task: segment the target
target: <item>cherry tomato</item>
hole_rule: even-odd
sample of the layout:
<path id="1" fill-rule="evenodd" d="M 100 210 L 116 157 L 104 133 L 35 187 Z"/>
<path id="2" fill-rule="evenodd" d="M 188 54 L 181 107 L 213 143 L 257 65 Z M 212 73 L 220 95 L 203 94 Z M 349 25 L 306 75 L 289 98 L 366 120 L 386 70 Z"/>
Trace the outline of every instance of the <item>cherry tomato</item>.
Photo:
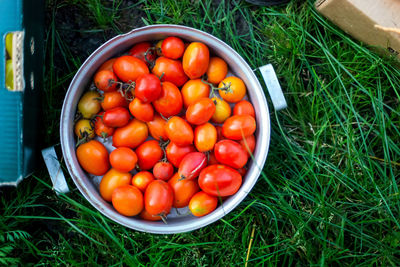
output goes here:
<path id="1" fill-rule="evenodd" d="M 162 51 L 161 49 L 163 40 L 159 40 L 156 44 L 155 46 L 156 50 L 156 52 L 157 56 L 161 57 L 162 55 Z"/>
<path id="2" fill-rule="evenodd" d="M 87 172 L 91 174 L 99 176 L 105 174 L 109 170 L 110 166 L 109 159 L 109 155 L 107 150 L 103 144 L 96 140 L 92 140 L 82 144 L 78 146 L 76 153 L 78 161 L 81 167 Z"/>
<path id="3" fill-rule="evenodd" d="M 231 114 L 231 108 L 229 104 L 225 101 L 224 100 L 217 97 L 213 97 L 212 99 L 214 102 L 216 108 L 214 113 L 212 116 L 212 121 L 216 123 L 223 123 Z"/>
<path id="4" fill-rule="evenodd" d="M 110 70 L 101 70 L 97 72 L 96 73 L 94 77 L 94 83 L 96 87 L 100 90 L 105 92 L 114 91 L 117 89 L 117 83 L 118 79 L 116 75 Z"/>
<path id="5" fill-rule="evenodd" d="M 138 160 L 136 153 L 130 148 L 126 147 L 121 147 L 117 148 L 111 152 L 109 157 L 111 165 L 113 168 L 121 172 L 128 172 L 132 171 L 135 167 Z"/>
<path id="6" fill-rule="evenodd" d="M 122 107 L 117 107 L 106 111 L 105 112 L 103 116 L 103 121 L 106 126 L 115 128 L 118 127 L 122 127 L 128 124 L 130 120 L 131 117 L 129 112 L 126 108 Z"/>
<path id="7" fill-rule="evenodd" d="M 135 57 L 127 55 L 119 57 L 115 60 L 115 61 L 113 65 L 113 70 L 116 75 L 124 82 L 134 82 L 141 75 L 149 73 L 149 70 L 145 62 Z"/>
<path id="8" fill-rule="evenodd" d="M 251 155 L 254 151 L 256 143 L 255 137 L 254 135 L 250 135 L 244 138 L 244 139 L 242 138 L 239 143 L 241 143 L 240 144 L 246 152 L 247 152 L 248 156 L 252 156 Z"/>
<path id="9" fill-rule="evenodd" d="M 75 123 L 75 133 L 79 139 L 85 138 L 86 140 L 92 139 L 95 137 L 95 133 L 93 127 L 93 125 L 90 120 L 86 119 L 81 119 Z"/>
<path id="10" fill-rule="evenodd" d="M 113 138 L 113 147 L 119 147 L 123 146 L 126 147 L 135 148 L 145 141 L 148 136 L 148 129 L 145 123 L 140 121 L 136 119 L 132 119 L 128 124 L 123 127 L 117 128 L 114 133 Z"/>
<path id="11" fill-rule="evenodd" d="M 185 156 L 187 154 L 195 151 L 195 149 L 193 145 L 179 146 L 173 142 L 171 142 L 167 145 L 166 150 L 166 155 L 169 162 L 173 164 L 176 168 L 178 168 L 182 160 Z"/>
<path id="12" fill-rule="evenodd" d="M 160 97 L 156 100 L 153 103 L 155 110 L 167 118 L 176 115 L 180 113 L 182 109 L 182 96 L 179 89 L 172 83 L 168 82 L 163 82 L 162 84 L 162 88 Z"/>
<path id="13" fill-rule="evenodd" d="M 240 140 L 244 137 L 246 137 L 253 134 L 254 133 L 256 128 L 256 124 L 255 120 L 252 116 L 248 115 L 234 115 L 226 120 L 223 125 L 222 128 L 222 134 L 227 138 L 235 140 Z"/>
<path id="14" fill-rule="evenodd" d="M 212 165 L 203 169 L 200 174 L 198 182 L 201 189 L 206 193 L 215 196 L 222 196 L 220 197 L 229 196 L 235 194 L 239 189 L 242 183 L 242 177 L 239 172 L 235 170 L 230 167 L 223 165 Z"/>
<path id="15" fill-rule="evenodd" d="M 205 74 L 208 68 L 210 56 L 209 58 L 209 51 L 208 47 L 204 44 L 199 42 L 192 42 L 186 49 L 184 53 L 182 61 L 183 69 L 185 73 L 190 79 L 194 79 L 199 78 L 204 74 Z"/>
<path id="16" fill-rule="evenodd" d="M 217 140 L 217 131 L 215 127 L 215 126 L 210 123 L 206 123 L 196 127 L 194 133 L 194 142 L 196 149 L 200 152 L 206 152 L 212 150 Z"/>
<path id="17" fill-rule="evenodd" d="M 161 81 L 163 82 L 167 81 L 170 82 L 179 87 L 183 85 L 188 79 L 188 78 L 184 72 L 183 69 L 181 61 L 170 59 L 162 56 L 158 58 L 157 59 L 154 67 L 151 72 L 159 77 L 161 77 L 162 75 Z"/>
<path id="18" fill-rule="evenodd" d="M 249 101 L 245 100 L 242 100 L 235 104 L 233 111 L 233 115 L 249 115 L 255 118 L 255 111 L 253 106 Z"/>
<path id="19" fill-rule="evenodd" d="M 208 82 L 215 84 L 219 84 L 226 76 L 228 71 L 228 67 L 226 62 L 222 59 L 218 57 L 211 57 L 209 63 L 208 68 L 206 73 Z"/>
<path id="20" fill-rule="evenodd" d="M 83 117 L 87 119 L 91 119 L 93 116 L 99 112 L 101 108 L 100 103 L 100 94 L 94 91 L 88 91 L 81 97 L 78 103 L 78 110 L 82 115 Z"/>
<path id="21" fill-rule="evenodd" d="M 200 125 L 205 123 L 209 121 L 213 115 L 216 109 L 216 107 L 213 101 L 209 98 L 202 98 L 189 105 L 189 106 L 186 111 L 186 118 L 191 124 L 196 125 Z"/>
<path id="22" fill-rule="evenodd" d="M 229 85 L 229 92 L 221 89 L 219 91 L 220 96 L 226 101 L 231 103 L 235 103 L 240 101 L 241 100 L 242 100 L 246 93 L 246 87 L 244 83 L 241 79 L 237 77 L 231 76 L 232 77 L 228 77 L 221 81 L 221 82 L 218 87 L 218 88 L 222 88 Z"/>
<path id="23" fill-rule="evenodd" d="M 111 91 L 113 92 L 108 92 L 104 93 L 102 103 L 101 101 L 101 106 L 105 111 L 109 110 L 113 108 L 120 107 L 128 107 L 128 103 L 125 97 L 118 91 Z"/>
<path id="24" fill-rule="evenodd" d="M 162 54 L 166 57 L 172 59 L 176 59 L 181 58 L 183 54 L 185 49 L 184 43 L 180 38 L 176 37 L 167 37 L 167 38 L 163 40 L 161 47 Z"/>
<path id="25" fill-rule="evenodd" d="M 132 177 L 132 185 L 136 186 L 137 188 L 143 192 L 145 192 L 146 189 L 149 184 L 155 179 L 152 173 L 151 173 L 147 171 L 141 171 L 137 173 Z"/>
<path id="26" fill-rule="evenodd" d="M 192 127 L 184 120 L 181 117 L 175 116 L 171 118 L 170 118 L 166 124 L 165 127 L 166 134 L 169 140 L 180 146 L 183 146 L 193 144 L 194 135 Z"/>
<path id="27" fill-rule="evenodd" d="M 161 180 L 155 180 L 149 184 L 145 192 L 145 208 L 148 213 L 152 215 L 166 216 L 169 213 L 173 203 L 173 199 L 174 195 L 173 190 L 170 185 L 166 182 Z"/>
<path id="28" fill-rule="evenodd" d="M 244 167 L 248 161 L 248 157 L 247 153 L 240 144 L 236 142 L 231 140 L 226 139 L 220 141 L 215 144 L 214 150 L 214 154 L 218 162 L 237 169 Z"/>
<path id="29" fill-rule="evenodd" d="M 118 187 L 113 191 L 112 196 L 112 204 L 115 209 L 121 214 L 125 216 L 133 216 L 137 215 L 142 212 L 144 208 L 144 204 L 143 195 L 140 190 L 135 187 L 131 185 L 124 185 L 119 187 Z"/>
<path id="30" fill-rule="evenodd" d="M 144 208 L 143 210 L 140 214 L 139 216 L 143 219 L 149 221 L 160 221 L 161 219 L 161 217 L 156 215 L 152 215 L 148 213 Z"/>
<path id="31" fill-rule="evenodd" d="M 207 166 L 207 158 L 205 154 L 200 152 L 191 152 L 186 155 L 185 155 L 180 164 L 179 167 L 178 171 L 180 178 L 184 179 L 191 180 L 199 176 L 200 173 L 202 169 L 206 166 Z"/>
<path id="32" fill-rule="evenodd" d="M 128 54 L 131 56 L 138 58 L 143 61 L 147 64 L 149 64 L 148 61 L 153 62 L 156 58 L 155 52 L 150 49 L 150 50 L 148 49 L 152 47 L 152 46 L 150 42 L 142 42 L 137 44 L 136 44 L 129 50 Z M 148 51 L 147 56 L 147 61 L 145 57 L 147 51 Z"/>
<path id="33" fill-rule="evenodd" d="M 110 59 L 105 62 L 99 67 L 98 71 L 105 70 L 113 71 L 113 67 L 112 67 L 114 63 L 117 58 L 113 58 L 111 59 Z"/>
<path id="34" fill-rule="evenodd" d="M 196 193 L 191 199 L 189 203 L 189 208 L 193 215 L 197 217 L 205 216 L 206 215 L 210 213 L 216 209 L 218 202 L 218 198 L 214 196 L 208 194 L 202 191 Z"/>
<path id="35" fill-rule="evenodd" d="M 152 168 L 156 163 L 162 159 L 163 155 L 163 151 L 156 140 L 150 140 L 143 143 L 136 149 L 136 153 L 138 157 L 138 164 L 141 170 L 148 170 Z"/>
<path id="36" fill-rule="evenodd" d="M 152 102 L 160 97 L 161 93 L 161 84 L 160 80 L 156 75 L 152 74 L 145 74 L 143 75 L 142 75 L 137 78 L 134 93 L 135 91 L 135 96 L 143 102 L 148 103 Z"/>
<path id="37" fill-rule="evenodd" d="M 142 121 L 147 122 L 152 121 L 154 116 L 154 111 L 153 106 L 149 103 L 145 103 L 138 99 L 139 98 L 135 98 L 130 102 L 129 106 L 129 110 L 132 115 L 136 118 Z"/>
<path id="38" fill-rule="evenodd" d="M 102 116 L 104 115 L 104 111 L 97 114 L 100 115 L 96 117 L 94 121 L 94 130 L 96 135 L 103 138 L 106 138 L 113 135 L 115 129 L 111 127 L 109 127 L 104 124 Z"/>
<path id="39" fill-rule="evenodd" d="M 167 181 L 171 178 L 174 173 L 174 168 L 172 164 L 168 162 L 166 162 L 160 161 L 155 164 L 153 168 L 153 174 L 156 179 Z"/>
<path id="40" fill-rule="evenodd" d="M 146 122 L 147 125 L 151 136 L 155 139 L 158 140 L 163 139 L 164 141 L 168 140 L 168 138 L 165 132 L 165 126 L 166 122 L 160 115 L 156 114 L 155 116 L 154 114 L 153 120 Z"/>
<path id="41" fill-rule="evenodd" d="M 209 95 L 210 86 L 207 84 L 202 82 L 201 79 L 197 79 L 193 80 L 190 80 L 185 83 L 182 88 L 181 91 L 182 94 L 184 107 L 186 108 L 197 100 L 199 99 L 208 97 Z"/>
<path id="42" fill-rule="evenodd" d="M 194 194 L 198 192 L 199 188 L 198 184 L 196 180 L 181 180 L 179 174 L 175 173 L 171 179 L 168 182 L 172 188 L 174 192 L 174 196 L 173 207 L 178 208 L 182 208 L 188 205 L 190 200 Z"/>
<path id="43" fill-rule="evenodd" d="M 100 194 L 105 201 L 111 202 L 112 198 L 112 194 L 115 189 L 120 186 L 127 185 L 129 185 L 131 180 L 132 176 L 130 173 L 126 172 L 121 172 L 111 168 L 102 178 L 99 187 Z"/>

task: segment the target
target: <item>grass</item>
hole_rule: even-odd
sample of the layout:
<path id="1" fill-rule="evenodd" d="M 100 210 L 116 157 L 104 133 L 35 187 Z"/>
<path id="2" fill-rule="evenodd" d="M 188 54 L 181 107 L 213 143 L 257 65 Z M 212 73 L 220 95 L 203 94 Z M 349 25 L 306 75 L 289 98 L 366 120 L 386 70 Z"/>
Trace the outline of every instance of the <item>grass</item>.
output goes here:
<path id="1" fill-rule="evenodd" d="M 68 182 L 73 191 L 67 195 L 56 196 L 51 190 L 50 181 L 43 164 L 37 172 L 19 185 L 18 189 L 0 189 L 0 264 L 73 265 L 176 265 L 243 266 L 248 260 L 248 266 L 258 265 L 277 266 L 287 265 L 350 266 L 359 265 L 400 266 L 400 198 L 398 185 L 400 176 L 400 104 L 400 70 L 395 68 L 393 59 L 380 57 L 365 45 L 351 38 L 316 12 L 311 1 L 293 1 L 286 6 L 269 8 L 252 6 L 242 1 L 141 1 L 130 6 L 119 1 L 47 1 L 45 93 L 43 97 L 44 125 L 42 147 L 59 143 L 58 122 L 63 98 L 73 75 L 92 49 L 83 54 L 75 47 L 84 46 L 87 38 L 100 38 L 99 45 L 110 37 L 131 28 L 158 23 L 170 23 L 186 25 L 206 31 L 222 39 L 238 51 L 254 69 L 267 63 L 273 63 L 289 104 L 286 110 L 275 112 L 270 104 L 272 135 L 268 158 L 262 175 L 249 195 L 235 210 L 216 223 L 189 233 L 163 236 L 137 232 L 123 227 L 104 217 L 91 207 L 78 191 L 68 176 Z M 56 23 L 63 8 L 79 11 L 89 20 L 87 24 L 66 29 Z M 81 40 L 72 41 L 66 36 L 80 32 Z"/>

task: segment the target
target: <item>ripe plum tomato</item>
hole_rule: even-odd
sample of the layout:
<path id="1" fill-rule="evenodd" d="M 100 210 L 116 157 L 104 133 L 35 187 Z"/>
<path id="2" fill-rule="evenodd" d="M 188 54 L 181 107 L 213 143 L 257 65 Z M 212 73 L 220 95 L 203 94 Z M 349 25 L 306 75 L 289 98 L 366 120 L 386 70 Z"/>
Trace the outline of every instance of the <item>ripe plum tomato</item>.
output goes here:
<path id="1" fill-rule="evenodd" d="M 126 172 L 121 172 L 111 168 L 102 178 L 99 187 L 100 194 L 105 201 L 111 202 L 112 198 L 112 194 L 115 189 L 120 186 L 127 185 L 129 185 L 131 180 L 132 176 L 130 173 Z"/>
<path id="2" fill-rule="evenodd" d="M 172 59 L 176 59 L 181 58 L 183 54 L 185 49 L 184 43 L 180 38 L 176 37 L 167 37 L 167 38 L 163 40 L 161 47 L 162 54 L 166 57 Z"/>
<path id="3" fill-rule="evenodd" d="M 215 126 L 210 123 L 206 123 L 196 127 L 194 133 L 194 142 L 196 149 L 200 152 L 204 152 L 211 151 L 214 147 L 215 144 L 217 140 L 217 131 L 215 127 Z"/>
<path id="4" fill-rule="evenodd" d="M 220 96 L 226 101 L 230 103 L 234 103 L 238 102 L 243 99 L 246 93 L 246 87 L 244 83 L 241 79 L 237 77 L 231 76 L 232 77 L 228 77 L 221 81 L 221 82 L 218 87 L 218 88 L 222 88 L 226 85 L 230 84 L 230 92 L 225 91 L 220 89 L 219 92 Z"/>
<path id="5" fill-rule="evenodd" d="M 161 217 L 156 215 L 152 215 L 148 213 L 144 208 L 143 210 L 140 214 L 139 216 L 144 220 L 151 221 L 160 221 L 161 219 Z"/>
<path id="6" fill-rule="evenodd" d="M 153 168 L 153 174 L 156 179 L 167 181 L 171 178 L 174 173 L 174 168 L 172 164 L 168 162 L 160 161 L 156 163 Z"/>
<path id="7" fill-rule="evenodd" d="M 105 70 L 113 71 L 113 67 L 112 67 L 114 63 L 117 58 L 112 58 L 110 59 L 105 62 L 99 67 L 98 71 Z"/>
<path id="8" fill-rule="evenodd" d="M 196 125 L 200 125 L 205 123 L 209 121 L 213 115 L 216 109 L 216 107 L 213 101 L 209 98 L 202 98 L 189 105 L 189 106 L 186 111 L 186 118 L 191 124 Z"/>
<path id="9" fill-rule="evenodd" d="M 121 56 L 116 59 L 113 65 L 113 70 L 117 77 L 124 82 L 134 82 L 141 75 L 149 73 L 149 70 L 145 62 L 135 57 L 127 55 L 123 56 Z"/>
<path id="10" fill-rule="evenodd" d="M 183 101 L 184 107 L 186 108 L 197 100 L 202 98 L 206 98 L 209 96 L 210 90 L 210 86 L 207 84 L 202 82 L 201 79 L 196 79 L 194 80 L 190 80 L 186 82 L 183 86 L 181 90 Z"/>
<path id="11" fill-rule="evenodd" d="M 191 199 L 189 203 L 189 208 L 193 215 L 197 217 L 205 216 L 206 215 L 210 213 L 216 209 L 218 202 L 218 198 L 214 196 L 208 194 L 202 191 L 196 193 Z"/>
<path id="12" fill-rule="evenodd" d="M 215 111 L 211 118 L 213 122 L 218 123 L 223 123 L 231 114 L 231 108 L 229 104 L 224 100 L 217 97 L 213 97 L 212 100 L 214 102 L 216 109 L 215 107 Z"/>
<path id="13" fill-rule="evenodd" d="M 171 118 L 170 118 L 166 124 L 165 127 L 166 134 L 169 140 L 180 146 L 183 146 L 193 144 L 194 136 L 193 130 L 191 126 L 183 119 L 181 117 L 175 116 Z"/>
<path id="14" fill-rule="evenodd" d="M 156 114 L 155 114 L 152 120 L 147 122 L 146 123 L 148 127 L 150 134 L 154 139 L 159 140 L 160 140 L 160 138 L 165 141 L 169 139 L 168 138 L 165 132 L 165 126 L 166 122 L 160 115 Z"/>
<path id="15" fill-rule="evenodd" d="M 256 128 L 256 124 L 255 120 L 252 116 L 248 115 L 234 115 L 226 120 L 223 125 L 222 128 L 222 133 L 226 138 L 234 140 L 240 140 L 244 137 L 246 137 L 253 134 L 254 133 Z"/>
<path id="16" fill-rule="evenodd" d="M 199 188 L 198 184 L 196 180 L 181 180 L 179 174 L 175 173 L 171 179 L 168 182 L 171 186 L 174 192 L 174 196 L 173 207 L 178 208 L 182 208 L 188 205 L 190 200 L 194 194 L 198 192 Z"/>
<path id="17" fill-rule="evenodd" d="M 96 140 L 92 140 L 88 142 L 79 145 L 76 151 L 77 158 L 80 165 L 85 171 L 91 174 L 98 176 L 105 174 L 109 170 L 110 166 L 109 159 L 109 154 L 107 150 L 103 144 Z"/>
<path id="18" fill-rule="evenodd" d="M 126 125 L 127 125 L 130 120 L 131 117 L 129 112 L 126 108 L 122 107 L 117 107 L 106 111 L 105 112 L 103 116 L 103 121 L 106 126 L 115 128 L 118 127 L 122 127 Z"/>
<path id="19" fill-rule="evenodd" d="M 236 104 L 233 109 L 233 115 L 249 115 L 255 118 L 255 111 L 253 106 L 249 101 L 245 100 L 242 100 L 237 103 Z"/>
<path id="20" fill-rule="evenodd" d="M 116 83 L 118 79 L 116 75 L 110 70 L 101 70 L 97 72 L 96 73 L 94 77 L 94 83 L 97 88 L 102 91 L 106 92 L 111 91 L 115 91 L 117 88 L 117 83 Z"/>
<path id="21" fill-rule="evenodd" d="M 78 110 L 82 115 L 85 119 L 90 119 L 101 110 L 100 99 L 100 94 L 95 91 L 87 91 L 80 99 L 78 103 Z"/>
<path id="22" fill-rule="evenodd" d="M 140 59 L 148 64 L 148 61 L 154 61 L 156 57 L 154 51 L 148 49 L 152 47 L 152 46 L 150 42 L 142 42 L 137 44 L 136 44 L 130 49 L 128 53 L 129 55 Z M 145 55 L 148 50 L 147 56 L 147 60 L 146 61 Z"/>
<path id="23" fill-rule="evenodd" d="M 106 138 L 113 135 L 115 129 L 111 127 L 109 127 L 104 124 L 102 116 L 104 115 L 104 111 L 97 114 L 100 116 L 95 117 L 94 124 L 94 130 L 96 135 L 105 139 Z"/>
<path id="24" fill-rule="evenodd" d="M 214 150 L 214 154 L 218 162 L 234 168 L 237 169 L 244 167 L 248 160 L 248 156 L 247 153 L 240 144 L 236 142 L 231 140 L 226 139 L 220 141 L 215 144 Z"/>
<path id="25" fill-rule="evenodd" d="M 210 56 L 209 58 L 209 51 L 208 47 L 204 44 L 199 42 L 191 42 L 186 49 L 184 53 L 182 61 L 183 69 L 186 75 L 191 79 L 195 79 L 199 78 L 204 74 L 205 74 L 208 68 Z"/>
<path id="26" fill-rule="evenodd" d="M 145 74 L 143 75 L 142 75 L 137 78 L 134 93 L 135 91 L 135 97 L 139 99 L 144 103 L 148 103 L 152 102 L 157 99 L 158 99 L 161 93 L 161 84 L 160 80 L 156 75 L 152 74 Z"/>
<path id="27" fill-rule="evenodd" d="M 91 139 L 92 139 L 95 137 L 95 133 L 93 127 L 93 125 L 90 120 L 86 119 L 80 119 L 80 120 L 76 122 L 74 131 L 77 136 L 79 139 L 86 138 L 86 140 Z"/>
<path id="28" fill-rule="evenodd" d="M 139 98 L 135 98 L 130 102 L 129 106 L 129 110 L 132 115 L 136 118 L 142 121 L 147 122 L 152 121 L 154 117 L 154 111 L 153 106 L 149 103 L 145 103 L 138 99 Z"/>
<path id="29" fill-rule="evenodd" d="M 195 151 L 195 149 L 193 145 L 179 146 L 173 142 L 171 142 L 167 145 L 166 150 L 166 155 L 169 162 L 173 164 L 176 168 L 178 168 L 182 160 L 185 156 L 187 154 Z"/>
<path id="30" fill-rule="evenodd" d="M 145 141 L 148 136 L 148 129 L 145 123 L 140 121 L 136 119 L 132 119 L 128 124 L 123 127 L 117 128 L 114 133 L 113 138 L 113 147 L 119 147 L 123 146 L 126 147 L 135 148 Z"/>
<path id="31" fill-rule="evenodd" d="M 170 59 L 162 56 L 158 58 L 157 57 L 155 65 L 152 70 L 152 73 L 160 77 L 162 76 L 161 81 L 163 82 L 167 81 L 172 83 L 179 87 L 183 85 L 188 79 L 188 78 L 184 72 L 183 69 L 181 61 Z"/>
<path id="32" fill-rule="evenodd" d="M 178 172 L 181 179 L 191 180 L 194 179 L 199 176 L 200 173 L 202 169 L 206 166 L 207 166 L 207 158 L 205 154 L 200 152 L 191 152 L 184 156 L 179 166 Z"/>
<path id="33" fill-rule="evenodd" d="M 151 173 L 147 171 L 141 171 L 137 173 L 132 177 L 132 184 L 144 193 L 148 185 L 155 179 L 152 173 Z"/>
<path id="34" fill-rule="evenodd" d="M 210 60 L 206 74 L 207 74 L 207 81 L 213 84 L 218 84 L 226 77 L 228 70 L 228 66 L 226 62 L 222 59 L 218 57 L 211 57 Z"/>
<path id="35" fill-rule="evenodd" d="M 167 82 L 163 82 L 160 97 L 156 100 L 153 103 L 155 110 L 167 118 L 176 115 L 180 113 L 182 109 L 182 96 L 180 90 L 173 83 Z"/>
<path id="36" fill-rule="evenodd" d="M 108 92 L 104 93 L 103 98 L 101 103 L 101 107 L 102 107 L 104 111 L 110 110 L 110 109 L 118 107 L 128 107 L 128 103 L 125 97 L 118 91 L 111 91 L 113 92 Z"/>
<path id="37" fill-rule="evenodd" d="M 169 213 L 173 203 L 173 199 L 174 195 L 172 187 L 166 182 L 161 180 L 155 180 L 149 184 L 145 192 L 145 208 L 148 213 L 152 215 L 166 216 Z"/>
<path id="38" fill-rule="evenodd" d="M 162 159 L 163 155 L 163 151 L 160 146 L 159 143 L 155 140 L 150 140 L 143 143 L 136 149 L 136 153 L 138 157 L 138 165 L 141 170 L 148 170 L 152 168 L 156 163 Z"/>
<path id="39" fill-rule="evenodd" d="M 235 170 L 230 167 L 223 165 L 210 165 L 202 170 L 200 174 L 198 182 L 201 189 L 206 193 L 215 196 L 222 196 L 220 197 L 229 196 L 235 194 L 239 189 L 242 183 L 242 177 L 239 172 Z"/>
<path id="40" fill-rule="evenodd" d="M 239 143 L 241 143 L 240 144 L 246 152 L 247 152 L 248 156 L 252 156 L 251 155 L 254 151 L 256 143 L 255 137 L 254 135 L 250 135 L 246 137 L 241 139 Z"/>
<path id="41" fill-rule="evenodd" d="M 121 214 L 125 216 L 133 216 L 137 215 L 143 211 L 144 207 L 144 203 L 142 191 L 131 185 L 124 185 L 119 187 L 118 187 L 113 191 L 112 196 L 112 204 L 115 209 Z"/>
<path id="42" fill-rule="evenodd" d="M 113 168 L 121 172 L 128 172 L 132 171 L 135 167 L 138 159 L 136 154 L 131 148 L 125 147 L 121 147 L 117 148 L 111 152 L 109 157 L 111 165 Z"/>

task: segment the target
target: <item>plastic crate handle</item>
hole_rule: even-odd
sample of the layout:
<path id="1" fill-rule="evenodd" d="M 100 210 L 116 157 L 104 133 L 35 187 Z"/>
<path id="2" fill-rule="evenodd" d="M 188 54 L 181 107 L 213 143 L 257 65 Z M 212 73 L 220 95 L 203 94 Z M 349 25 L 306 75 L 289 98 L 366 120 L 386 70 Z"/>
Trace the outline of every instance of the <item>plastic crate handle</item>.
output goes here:
<path id="1" fill-rule="evenodd" d="M 55 190 L 56 194 L 63 193 L 67 193 L 69 192 L 69 188 L 67 184 L 66 180 L 57 156 L 54 146 L 50 147 L 49 147 L 42 150 L 42 155 L 51 178 L 53 185 L 53 189 Z"/>
<path id="2" fill-rule="evenodd" d="M 287 103 L 284 96 L 283 92 L 273 67 L 270 63 L 261 67 L 259 67 L 259 69 L 262 75 L 264 81 L 266 85 L 273 104 L 275 109 L 275 110 L 280 111 L 279 110 L 287 108 Z"/>

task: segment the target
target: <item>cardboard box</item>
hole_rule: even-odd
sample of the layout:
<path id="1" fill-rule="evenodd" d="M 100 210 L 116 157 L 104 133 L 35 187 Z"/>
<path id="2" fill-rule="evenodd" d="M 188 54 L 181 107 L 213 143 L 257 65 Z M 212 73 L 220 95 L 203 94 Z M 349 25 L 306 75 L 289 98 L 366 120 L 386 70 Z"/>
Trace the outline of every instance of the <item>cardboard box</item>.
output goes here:
<path id="1" fill-rule="evenodd" d="M 315 4 L 318 11 L 346 32 L 359 40 L 376 47 L 388 54 L 396 55 L 400 60 L 400 0 L 318 0 Z"/>

